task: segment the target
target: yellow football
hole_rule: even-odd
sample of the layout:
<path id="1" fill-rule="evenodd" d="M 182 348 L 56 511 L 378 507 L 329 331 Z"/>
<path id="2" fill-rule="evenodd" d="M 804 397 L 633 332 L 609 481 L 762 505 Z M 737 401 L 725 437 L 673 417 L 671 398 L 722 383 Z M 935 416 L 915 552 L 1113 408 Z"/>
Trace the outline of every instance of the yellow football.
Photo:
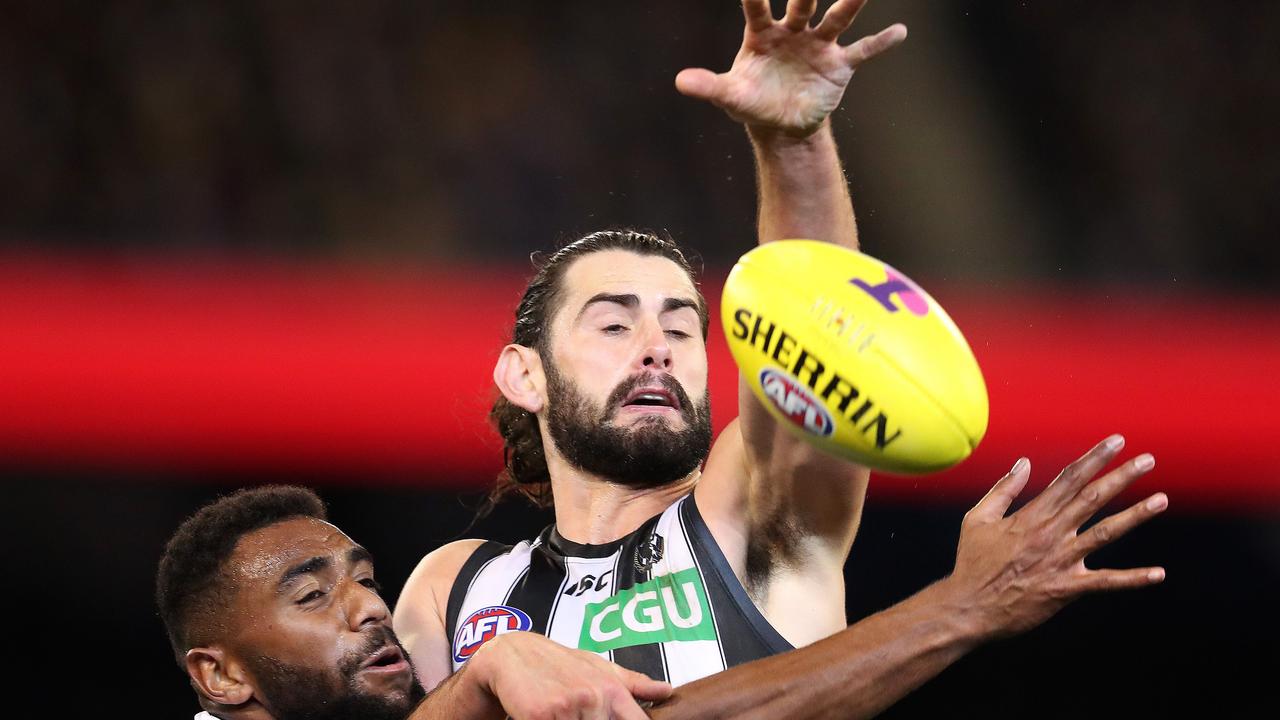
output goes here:
<path id="1" fill-rule="evenodd" d="M 894 268 L 863 253 L 814 240 L 786 240 L 763 245 L 745 254 L 731 271 L 724 286 L 721 315 L 730 350 L 744 378 L 766 409 L 782 424 L 820 448 L 875 469 L 906 474 L 938 471 L 966 459 L 986 433 L 989 408 L 985 382 L 973 353 L 956 325 L 934 299 Z"/>

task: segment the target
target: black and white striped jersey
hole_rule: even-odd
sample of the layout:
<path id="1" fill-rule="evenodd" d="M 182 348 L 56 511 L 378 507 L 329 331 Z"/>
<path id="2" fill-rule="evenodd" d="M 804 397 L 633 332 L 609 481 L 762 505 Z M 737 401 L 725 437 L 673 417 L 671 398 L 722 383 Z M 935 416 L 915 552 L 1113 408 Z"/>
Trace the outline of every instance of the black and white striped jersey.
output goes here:
<path id="1" fill-rule="evenodd" d="M 692 495 L 688 495 L 626 537 L 604 545 L 583 545 L 563 539 L 551 525 L 535 539 L 510 546 L 490 541 L 480 546 L 462 567 L 450 593 L 447 615 L 455 672 L 486 641 L 504 632 L 523 630 L 537 631 L 568 647 L 593 651 L 623 666 L 680 685 L 742 663 L 792 649 L 791 645 L 768 623 L 739 582 L 698 511 Z"/>

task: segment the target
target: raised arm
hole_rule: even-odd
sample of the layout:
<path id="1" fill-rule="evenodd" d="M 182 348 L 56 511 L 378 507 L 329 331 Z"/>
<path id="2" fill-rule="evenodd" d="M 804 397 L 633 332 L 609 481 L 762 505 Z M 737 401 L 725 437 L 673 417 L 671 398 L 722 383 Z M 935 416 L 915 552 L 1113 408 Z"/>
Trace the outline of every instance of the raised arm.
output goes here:
<path id="1" fill-rule="evenodd" d="M 954 573 L 910 598 L 807 647 L 740 666 L 678 688 L 671 700 L 650 711 L 653 718 L 789 718 L 796 720 L 870 717 L 886 708 L 985 641 L 1029 630 L 1047 619 L 1084 593 L 1141 588 L 1163 581 L 1163 567 L 1089 570 L 1084 558 L 1167 508 L 1167 497 L 1159 492 L 1079 533 L 1082 523 L 1155 465 L 1151 455 L 1141 455 L 1090 482 L 1122 449 L 1123 439 L 1114 435 L 1065 469 L 1043 493 L 1013 514 L 1005 514 L 1029 479 L 1030 463 L 1022 458 L 963 519 Z"/>
<path id="2" fill-rule="evenodd" d="M 813 238 L 857 248 L 857 234 L 852 206 L 829 121 L 857 67 L 902 42 L 907 29 L 899 23 L 845 47 L 838 39 L 850 26 L 866 0 L 838 0 L 815 22 L 816 1 L 791 0 L 782 19 L 772 18 L 767 0 L 744 0 L 744 42 L 729 71 L 720 75 L 705 69 L 684 69 L 675 80 L 683 94 L 709 101 L 746 126 L 756 160 L 759 195 L 759 242 L 791 238 Z M 697 491 L 699 506 L 729 557 L 745 557 L 750 544 L 752 556 L 786 560 L 790 568 L 803 568 L 801 585 L 830 588 L 839 585 L 839 573 L 855 534 L 869 475 L 865 469 L 822 453 L 775 422 L 742 380 L 739 385 L 739 419 L 723 432 L 708 462 Z M 806 642 L 844 627 L 842 598 L 826 590 L 830 607 L 819 608 L 820 620 L 795 629 L 778 627 L 793 642 Z M 786 547 L 767 539 L 769 527 L 792 531 Z M 766 614 L 776 623 L 790 612 L 771 614 L 766 607 Z"/>
<path id="3" fill-rule="evenodd" d="M 786 238 L 816 238 L 856 248 L 858 244 L 853 210 L 830 127 L 829 114 L 836 109 L 855 70 L 865 62 L 895 46 L 907 37 L 905 25 L 897 24 L 845 47 L 837 39 L 847 30 L 867 0 L 837 0 L 816 25 L 811 24 L 817 1 L 791 0 L 783 20 L 773 19 L 767 0 L 744 0 L 745 27 L 743 44 L 729 72 L 716 74 L 706 69 L 686 69 L 676 76 L 677 89 L 687 95 L 712 102 L 746 127 L 755 153 L 759 194 L 759 241 L 763 243 Z"/>

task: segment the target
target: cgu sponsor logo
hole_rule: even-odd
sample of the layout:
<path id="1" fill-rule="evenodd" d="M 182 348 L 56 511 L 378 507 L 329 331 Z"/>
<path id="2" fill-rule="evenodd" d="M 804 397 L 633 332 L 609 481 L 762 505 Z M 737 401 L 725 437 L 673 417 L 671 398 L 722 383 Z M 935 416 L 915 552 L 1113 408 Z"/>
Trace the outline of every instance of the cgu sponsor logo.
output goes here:
<path id="1" fill-rule="evenodd" d="M 808 390 L 805 386 L 777 369 L 765 367 L 760 373 L 760 382 L 764 393 L 789 421 L 810 433 L 823 437 L 830 436 L 834 430 L 834 424 L 830 415 Z"/>
<path id="2" fill-rule="evenodd" d="M 604 601 L 586 605 L 578 646 L 582 650 L 602 652 L 626 647 L 672 641 L 716 640 L 717 636 L 711 616 L 704 586 L 696 568 L 662 576 L 621 591 Z"/>
<path id="3" fill-rule="evenodd" d="M 486 642 L 498 636 L 509 632 L 530 630 L 532 626 L 530 617 L 519 609 L 507 606 L 490 606 L 474 612 L 459 626 L 454 643 L 454 661 L 460 664 L 465 662 Z"/>

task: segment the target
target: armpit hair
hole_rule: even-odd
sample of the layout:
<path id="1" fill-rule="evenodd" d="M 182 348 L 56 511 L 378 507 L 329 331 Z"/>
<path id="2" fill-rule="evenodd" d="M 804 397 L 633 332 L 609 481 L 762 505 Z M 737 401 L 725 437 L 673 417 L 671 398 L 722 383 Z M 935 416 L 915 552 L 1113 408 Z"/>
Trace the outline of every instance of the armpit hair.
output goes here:
<path id="1" fill-rule="evenodd" d="M 753 600 L 758 600 L 770 577 L 780 568 L 793 565 L 801 558 L 803 534 L 793 515 L 780 508 L 770 514 L 752 530 L 748 541 L 746 561 L 746 590 Z"/>

